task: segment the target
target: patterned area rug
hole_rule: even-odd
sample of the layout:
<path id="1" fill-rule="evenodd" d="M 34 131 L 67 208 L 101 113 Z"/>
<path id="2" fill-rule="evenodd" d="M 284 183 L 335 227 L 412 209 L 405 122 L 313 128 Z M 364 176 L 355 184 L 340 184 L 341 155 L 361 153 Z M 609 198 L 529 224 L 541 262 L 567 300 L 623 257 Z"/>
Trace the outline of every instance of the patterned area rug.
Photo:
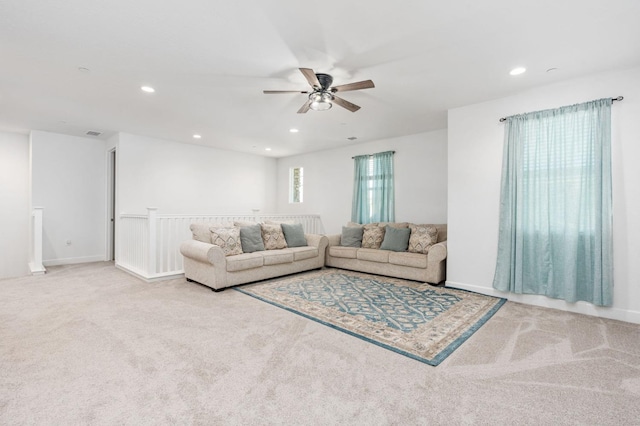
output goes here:
<path id="1" fill-rule="evenodd" d="M 266 281 L 234 288 L 238 291 L 393 351 L 436 367 L 488 320 L 507 300 L 466 291 L 443 287 L 434 287 L 428 284 L 337 269 L 324 269 L 283 278 Z"/>

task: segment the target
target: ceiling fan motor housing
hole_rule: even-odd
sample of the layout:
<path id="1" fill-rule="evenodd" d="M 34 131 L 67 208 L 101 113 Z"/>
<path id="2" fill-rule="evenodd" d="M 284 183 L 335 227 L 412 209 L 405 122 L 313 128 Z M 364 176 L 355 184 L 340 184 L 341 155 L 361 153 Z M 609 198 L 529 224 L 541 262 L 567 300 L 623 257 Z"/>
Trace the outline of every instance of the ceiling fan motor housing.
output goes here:
<path id="1" fill-rule="evenodd" d="M 333 78 L 331 75 L 322 73 L 317 73 L 316 76 L 323 90 L 326 90 L 330 88 L 332 83 L 333 83 Z"/>

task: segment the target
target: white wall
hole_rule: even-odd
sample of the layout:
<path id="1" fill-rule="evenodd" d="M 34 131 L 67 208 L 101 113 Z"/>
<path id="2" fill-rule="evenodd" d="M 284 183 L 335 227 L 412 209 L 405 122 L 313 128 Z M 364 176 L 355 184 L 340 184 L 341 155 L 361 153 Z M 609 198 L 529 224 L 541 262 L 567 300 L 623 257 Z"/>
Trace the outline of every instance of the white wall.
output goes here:
<path id="1" fill-rule="evenodd" d="M 43 218 L 43 260 L 45 265 L 66 264 L 105 260 L 105 226 L 106 222 L 105 191 L 105 142 L 97 139 L 71 136 L 33 130 L 31 134 L 32 188 L 32 206 L 44 207 Z M 71 244 L 66 244 L 69 239 Z"/>
<path id="2" fill-rule="evenodd" d="M 640 210 L 640 168 L 637 163 L 640 158 L 640 68 L 596 75 L 531 90 L 511 97 L 455 109 L 449 111 L 448 188 L 449 215 L 447 277 L 447 284 L 508 298 L 516 301 L 640 323 L 640 286 L 636 284 L 640 273 L 640 222 L 637 218 Z M 622 102 L 614 102 L 612 109 L 612 146 L 614 233 L 614 305 L 610 308 L 601 308 L 582 302 L 573 304 L 540 296 L 507 294 L 496 292 L 492 287 L 497 251 L 500 186 L 503 139 L 503 126 L 497 119 L 509 115 L 563 106 L 606 97 L 615 97 L 619 95 L 626 97 Z"/>
<path id="3" fill-rule="evenodd" d="M 425 133 L 347 146 L 340 148 L 278 159 L 277 208 L 280 213 L 320 214 L 327 234 L 339 233 L 341 229 L 351 218 L 351 212 L 354 169 L 353 156 L 395 150 L 394 162 L 395 182 L 395 216 L 397 221 L 406 221 L 418 223 L 447 223 L 447 130 Z M 293 167 L 304 167 L 303 203 L 289 204 L 289 170 Z"/>
<path id="4" fill-rule="evenodd" d="M 29 136 L 20 134 L 0 132 L 0 278 L 22 276 L 28 274 L 29 250 L 29 202 L 30 198 L 29 185 Z"/>
<path id="5" fill-rule="evenodd" d="M 255 207 L 262 213 L 275 213 L 275 193 L 276 159 L 258 156 L 128 134 L 120 132 L 117 144 L 117 208 L 119 213 L 146 214 L 146 207 L 157 207 L 159 214 L 250 214 Z"/>

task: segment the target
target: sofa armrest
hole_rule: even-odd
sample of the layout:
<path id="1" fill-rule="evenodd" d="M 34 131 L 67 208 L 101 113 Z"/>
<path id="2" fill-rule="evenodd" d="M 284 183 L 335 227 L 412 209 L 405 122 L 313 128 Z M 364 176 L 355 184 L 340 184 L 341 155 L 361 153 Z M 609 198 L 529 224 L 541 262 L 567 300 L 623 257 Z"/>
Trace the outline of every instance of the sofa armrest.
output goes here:
<path id="1" fill-rule="evenodd" d="M 327 236 L 328 238 L 329 244 L 327 245 L 332 246 L 339 246 L 341 241 L 341 234 L 334 234 L 336 235 L 331 235 Z"/>
<path id="2" fill-rule="evenodd" d="M 428 262 L 439 262 L 445 260 L 447 257 L 447 241 L 443 241 L 433 245 L 429 248 L 428 255 Z"/>
<path id="3" fill-rule="evenodd" d="M 213 264 L 211 265 L 219 264 L 225 261 L 225 254 L 219 246 L 206 243 L 194 240 L 189 240 L 182 243 L 180 247 L 180 253 L 184 256 L 200 262 Z"/>
<path id="4" fill-rule="evenodd" d="M 305 237 L 307 241 L 307 245 L 310 246 L 318 248 L 320 250 L 324 250 L 326 247 L 328 243 L 327 237 L 323 235 L 317 234 L 305 234 Z"/>

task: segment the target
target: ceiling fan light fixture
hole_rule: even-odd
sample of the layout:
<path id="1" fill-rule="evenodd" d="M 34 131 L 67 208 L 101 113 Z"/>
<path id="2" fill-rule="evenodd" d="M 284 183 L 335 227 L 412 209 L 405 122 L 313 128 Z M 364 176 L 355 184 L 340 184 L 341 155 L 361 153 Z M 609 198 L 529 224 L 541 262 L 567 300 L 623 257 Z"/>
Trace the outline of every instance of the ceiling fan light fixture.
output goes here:
<path id="1" fill-rule="evenodd" d="M 332 106 L 333 95 L 328 92 L 324 91 L 322 92 L 314 92 L 309 95 L 309 101 L 310 99 L 309 107 L 314 110 L 319 111 L 324 111 L 330 109 Z"/>

